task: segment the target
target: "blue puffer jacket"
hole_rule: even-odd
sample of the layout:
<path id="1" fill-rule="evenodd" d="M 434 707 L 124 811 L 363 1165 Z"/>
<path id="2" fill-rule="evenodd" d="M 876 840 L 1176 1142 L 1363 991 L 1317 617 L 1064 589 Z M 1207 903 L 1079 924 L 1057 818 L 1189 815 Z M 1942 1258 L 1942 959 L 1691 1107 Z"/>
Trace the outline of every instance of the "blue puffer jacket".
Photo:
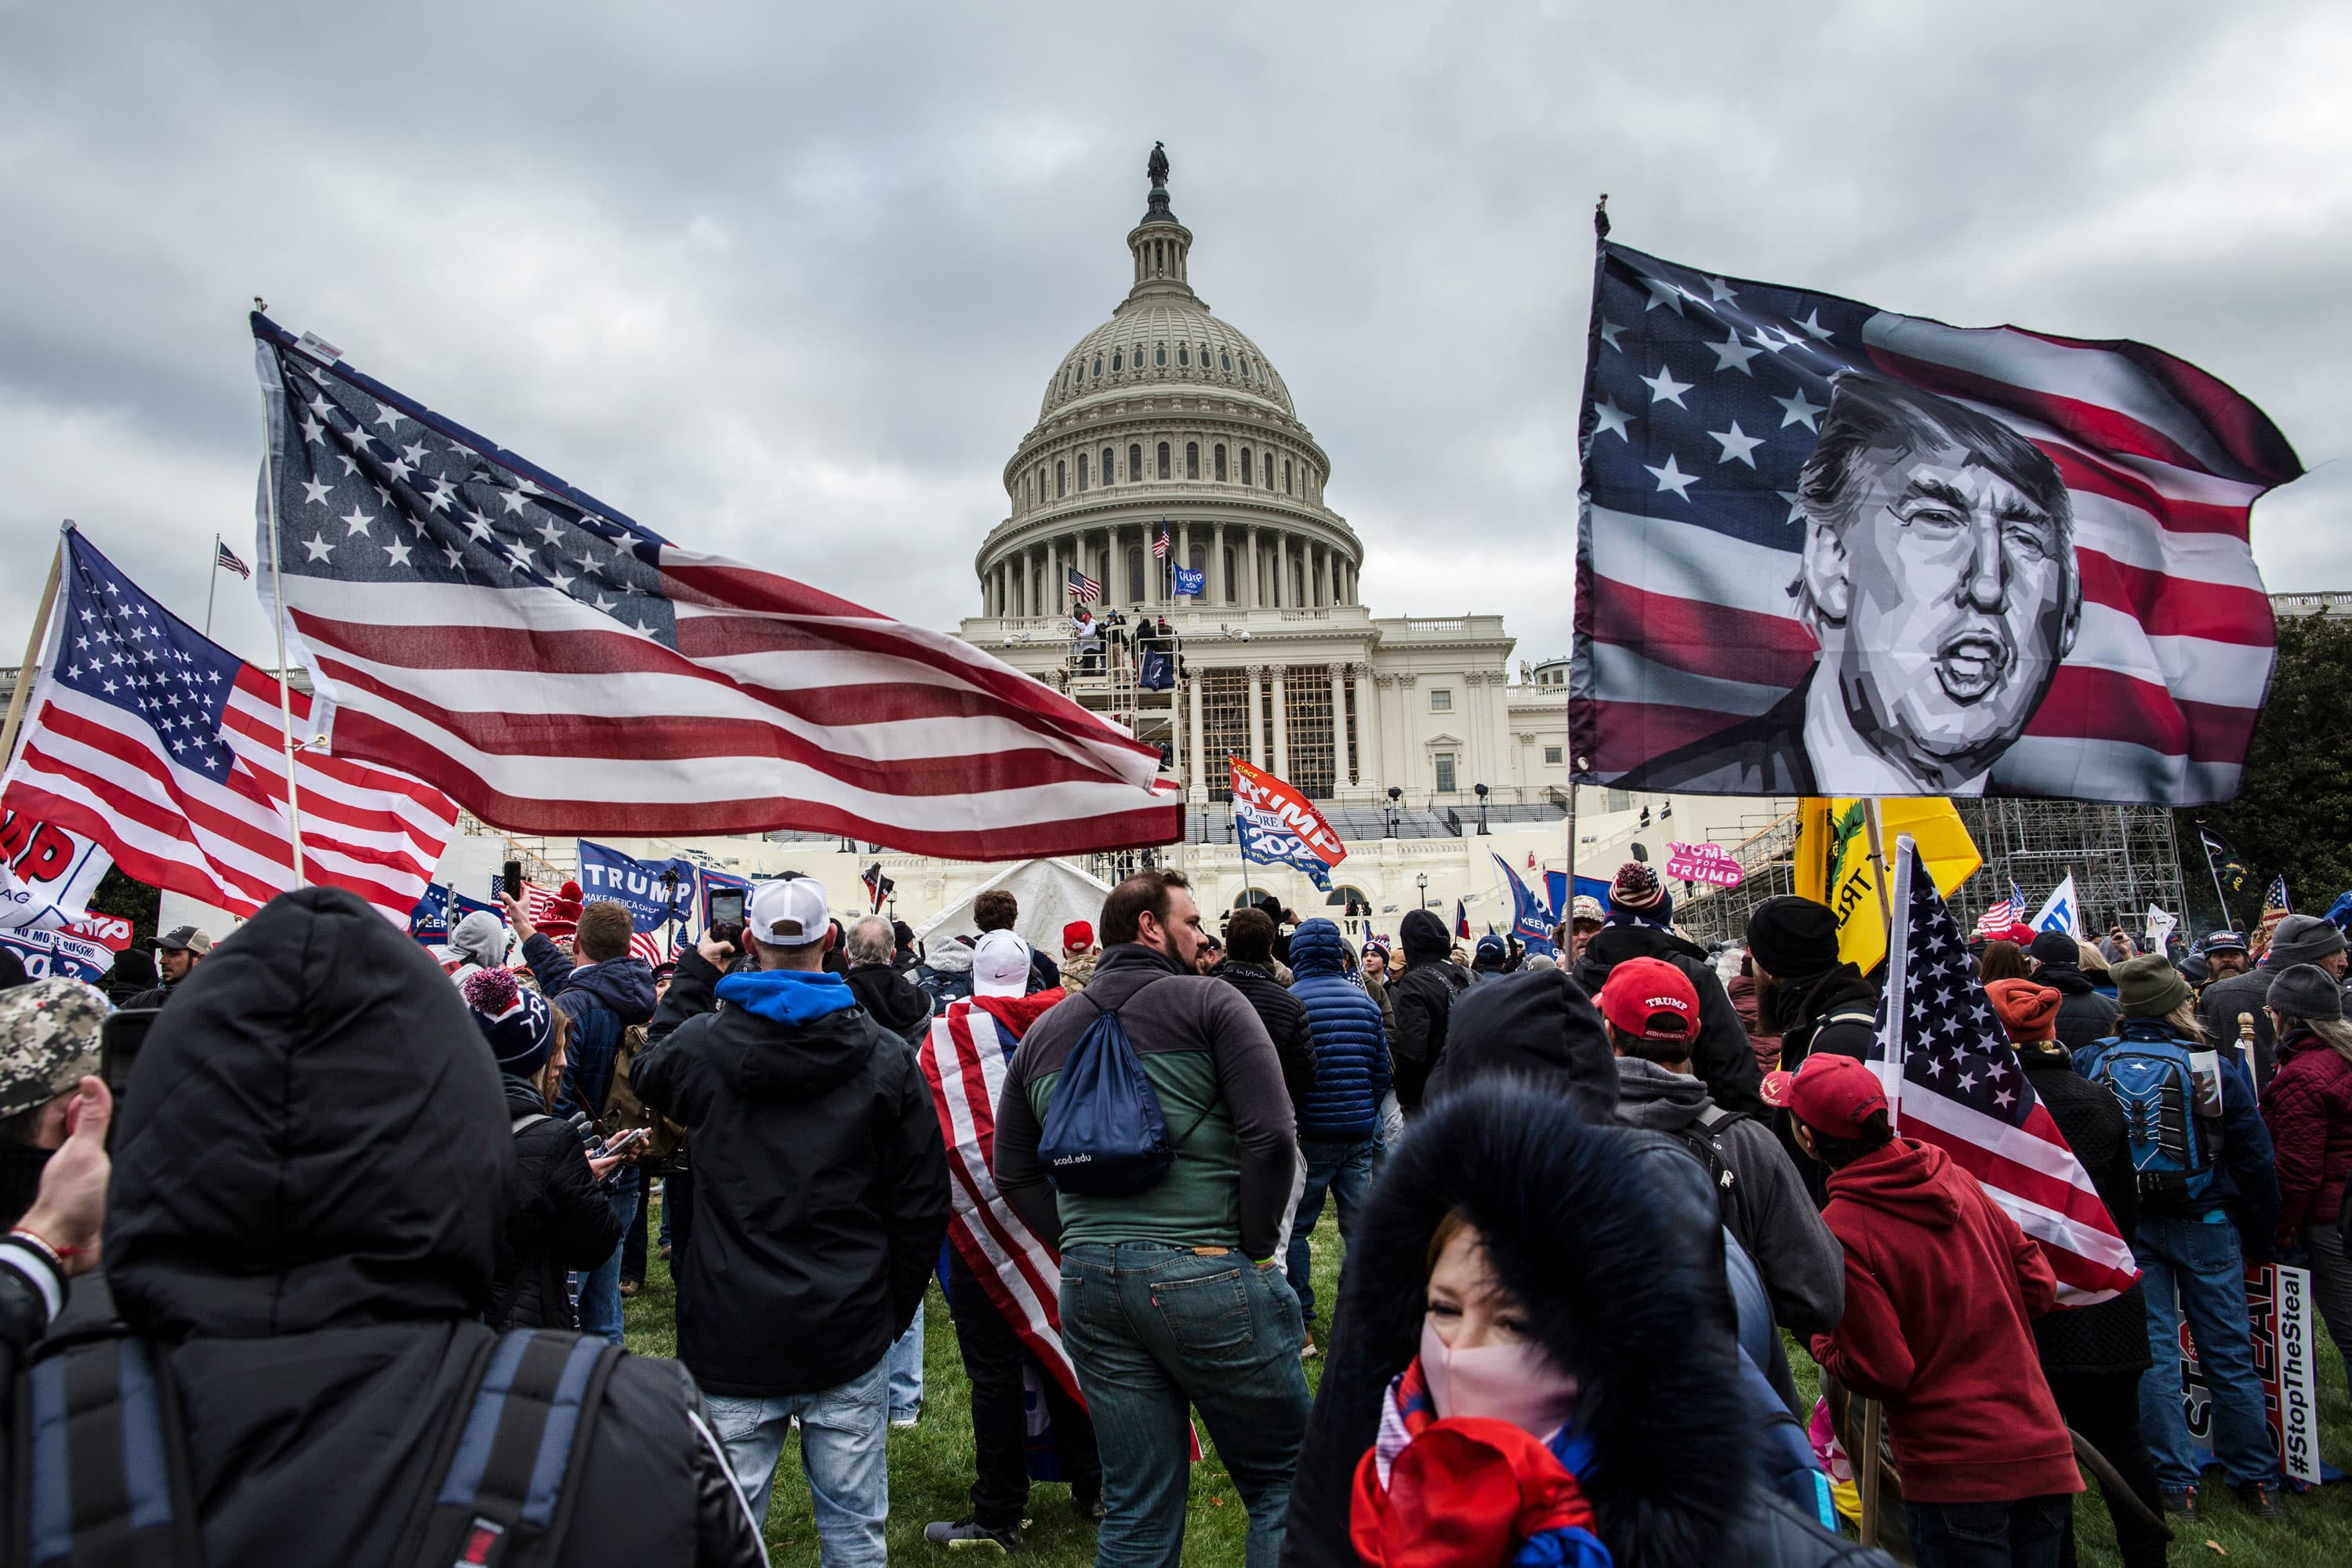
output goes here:
<path id="1" fill-rule="evenodd" d="M 1316 1053 L 1316 1084 L 1298 1107 L 1298 1134 L 1302 1139 L 1352 1140 L 1372 1136 L 1380 1127 L 1380 1103 L 1391 1086 L 1382 1016 L 1376 1002 L 1344 973 L 1342 940 L 1335 923 L 1326 919 L 1305 921 L 1291 938 L 1289 962 L 1296 976 L 1291 989 L 1306 1008 Z"/>

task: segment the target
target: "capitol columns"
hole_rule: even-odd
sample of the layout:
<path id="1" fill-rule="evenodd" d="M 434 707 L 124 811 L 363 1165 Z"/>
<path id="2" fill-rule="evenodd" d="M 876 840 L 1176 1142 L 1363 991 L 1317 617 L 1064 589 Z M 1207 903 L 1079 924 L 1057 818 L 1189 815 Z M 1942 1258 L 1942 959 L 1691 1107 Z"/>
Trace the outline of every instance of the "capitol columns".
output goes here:
<path id="1" fill-rule="evenodd" d="M 1207 803 L 1209 784 L 1205 771 L 1202 679 L 1196 671 L 1184 682 L 1189 689 L 1189 740 L 1190 743 L 1187 799 L 1197 805 Z"/>
<path id="2" fill-rule="evenodd" d="M 1212 544 L 1208 563 L 1214 604 L 1222 608 L 1233 602 L 1232 585 L 1228 580 L 1224 542 L 1224 524 L 1221 521 L 1213 525 Z"/>
<path id="3" fill-rule="evenodd" d="M 1346 716 L 1345 686 L 1348 665 L 1340 660 L 1329 663 L 1331 732 L 1334 758 L 1335 794 L 1342 787 L 1352 788 L 1356 782 L 1348 740 Z"/>
<path id="4" fill-rule="evenodd" d="M 1287 601 L 1288 537 L 1286 530 L 1276 529 L 1275 532 L 1274 576 L 1272 604 L 1276 608 L 1284 607 Z"/>
<path id="5" fill-rule="evenodd" d="M 1264 730 L 1262 689 L 1267 666 L 1253 664 L 1248 667 L 1248 727 L 1250 759 L 1254 765 L 1262 768 L 1267 767 L 1265 740 Z"/>
<path id="6" fill-rule="evenodd" d="M 1376 711 L 1370 663 L 1359 662 L 1351 666 L 1356 689 L 1357 736 L 1357 784 L 1377 786 L 1381 784 L 1381 745 L 1382 729 Z"/>
<path id="7" fill-rule="evenodd" d="M 1244 572 L 1247 593 L 1242 607 L 1253 610 L 1260 608 L 1262 596 L 1259 566 L 1259 549 L 1258 530 L 1255 525 L 1247 525 L 1245 559 Z"/>
<path id="8" fill-rule="evenodd" d="M 1286 781 L 1289 777 L 1288 731 L 1286 710 L 1286 666 L 1277 665 L 1272 667 L 1272 705 L 1274 722 L 1274 772 Z"/>

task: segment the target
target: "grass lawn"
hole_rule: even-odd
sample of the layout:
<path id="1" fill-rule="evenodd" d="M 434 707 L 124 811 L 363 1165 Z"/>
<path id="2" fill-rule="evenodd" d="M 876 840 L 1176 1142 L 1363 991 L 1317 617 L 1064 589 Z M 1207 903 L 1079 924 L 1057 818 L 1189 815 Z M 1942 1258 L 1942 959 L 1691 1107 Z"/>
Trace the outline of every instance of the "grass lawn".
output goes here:
<path id="1" fill-rule="evenodd" d="M 888 1550 L 894 1561 L 948 1563 L 950 1555 L 922 1540 L 927 1521 L 961 1518 L 968 1511 L 972 1460 L 967 1388 L 945 1300 L 934 1282 L 926 1313 L 926 1397 L 919 1426 L 890 1432 Z M 2279 1528 L 2248 1521 L 2217 1478 L 2203 1489 L 2207 1517 L 2195 1530 L 2179 1531 L 2168 1559 L 2174 1565 L 2239 1561 L 2274 1568 L 2344 1568 L 2352 1563 L 2352 1482 L 2339 1483 L 2286 1501 L 2290 1522 Z M 1183 1562 L 1192 1564 L 1240 1564 L 1247 1519 L 1237 1494 L 1202 1431 L 1206 1456 L 1193 1475 Z M 819 1552 L 795 1436 L 783 1450 L 766 1531 L 772 1560 L 782 1568 L 816 1568 Z M 1094 1529 L 1072 1516 L 1065 1487 L 1040 1483 L 1032 1491 L 1026 1559 L 1046 1568 L 1091 1563 Z M 666 1267 L 656 1258 L 644 1290 L 625 1306 L 629 1349 L 646 1355 L 675 1354 L 671 1289 Z M 2319 1340 L 2323 1450 L 2333 1463 L 2352 1469 L 2352 1400 L 2347 1400 L 2342 1361 L 2322 1333 Z M 2103 1503 L 2095 1487 L 2077 1505 L 2077 1545 L 2084 1568 L 2108 1568 L 2118 1562 Z M 1335 1294 L 1340 1245 L 1328 1206 L 1314 1238 L 1317 1297 L 1327 1316 Z M 1815 1369 L 1801 1351 L 1792 1351 L 1791 1361 L 1801 1392 L 1812 1394 Z M 1318 1384 L 1323 1363 L 1319 1357 L 1306 1363 L 1310 1389 Z"/>

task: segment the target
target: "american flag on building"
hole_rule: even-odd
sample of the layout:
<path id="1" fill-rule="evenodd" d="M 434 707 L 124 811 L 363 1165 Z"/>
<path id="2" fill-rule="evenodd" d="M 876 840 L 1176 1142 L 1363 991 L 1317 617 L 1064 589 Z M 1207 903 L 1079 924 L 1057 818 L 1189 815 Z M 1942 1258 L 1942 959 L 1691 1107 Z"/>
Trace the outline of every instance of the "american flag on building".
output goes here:
<path id="1" fill-rule="evenodd" d="M 286 626 L 328 702 L 334 754 L 401 769 L 436 784 L 490 825 L 529 833 L 723 834 L 793 827 L 955 858 L 999 859 L 1168 843 L 1181 833 L 1179 792 L 1157 786 L 1158 750 L 960 638 L 897 622 L 787 577 L 681 548 L 526 460 L 353 369 L 332 346 L 289 333 L 256 312 L 251 322 L 268 423 L 270 492 L 261 509 L 264 607 L 282 595 Z"/>
<path id="2" fill-rule="evenodd" d="M 1165 558 L 1170 554 L 1172 547 L 1171 539 L 1164 523 L 1162 528 L 1153 542 L 1152 551 L 1155 557 Z"/>
<path id="3" fill-rule="evenodd" d="M 290 807 L 278 679 L 236 658 L 151 599 L 74 529 L 61 541 L 60 595 L 40 675 L 0 802 L 96 841 L 130 877 L 245 916 L 296 885 L 290 810 L 299 809 L 304 883 L 345 887 L 404 927 L 455 826 L 457 810 L 446 796 L 416 779 L 347 758 L 328 756 L 313 744 L 313 702 L 307 693 L 289 693 L 297 757 Z"/>
<path id="4" fill-rule="evenodd" d="M 1099 601 L 1101 595 L 1101 584 L 1074 566 L 1066 572 L 1066 592 L 1083 605 Z"/>
<path id="5" fill-rule="evenodd" d="M 2248 544 L 2249 511 L 2258 496 L 2302 472 L 2291 447 L 2261 409 L 2205 372 L 2142 343 L 2062 339 L 2011 327 L 1966 331 L 1814 291 L 1715 275 L 1603 242 L 1597 271 L 1586 387 L 1571 752 L 1593 760 L 1579 778 L 1615 785 L 1719 793 L 1890 794 L 1825 779 L 1709 774 L 1744 740 L 1776 757 L 1820 647 L 1794 594 L 1806 524 L 1798 485 L 1843 374 L 1927 393 L 2000 424 L 2048 457 L 2069 500 L 2083 605 L 2074 642 L 2019 738 L 1990 763 L 1984 793 L 2184 805 L 2232 796 L 2274 658 L 2273 614 Z M 2012 643 L 1995 655 L 1956 638 L 1958 681 L 1999 679 L 2022 658 Z"/>
<path id="6" fill-rule="evenodd" d="M 1916 848 L 1906 835 L 1899 843 L 1892 900 L 1897 923 L 1890 940 L 1888 977 L 1872 1061 L 1885 1086 L 1895 1131 L 1939 1148 L 1970 1174 L 2045 1254 L 2056 1276 L 2061 1303 L 2088 1306 L 2126 1289 L 2137 1274 L 2136 1263 L 2084 1168 L 2032 1088 L 2012 1046 L 1986 997 L 1956 923 L 1929 876 L 1918 874 Z"/>

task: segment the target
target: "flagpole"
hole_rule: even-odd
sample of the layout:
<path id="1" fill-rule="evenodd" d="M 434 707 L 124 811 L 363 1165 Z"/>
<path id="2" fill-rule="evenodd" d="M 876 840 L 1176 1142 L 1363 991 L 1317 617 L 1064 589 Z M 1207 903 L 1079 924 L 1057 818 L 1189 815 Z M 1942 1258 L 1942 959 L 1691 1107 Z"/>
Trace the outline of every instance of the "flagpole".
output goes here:
<path id="1" fill-rule="evenodd" d="M 204 636 L 209 640 L 211 624 L 216 595 L 217 576 L 221 546 L 221 537 L 216 533 L 215 537 L 215 548 L 212 553 L 211 565 L 208 574 L 208 586 L 206 616 L 205 624 Z"/>
<path id="2" fill-rule="evenodd" d="M 1888 869 L 1884 851 L 1883 826 L 1879 798 L 1873 796 L 1864 798 L 1865 824 L 1870 856 L 1874 868 L 1874 880 L 1883 921 L 1888 933 L 1889 952 L 1891 956 L 1893 918 L 1888 886 Z"/>
<path id="3" fill-rule="evenodd" d="M 62 537 L 38 600 L 34 625 L 9 701 L 4 726 L 0 726 L 0 766 L 13 761 L 14 749 L 35 671 L 46 640 L 60 576 L 65 546 Z M 66 520 L 60 530 L 61 535 L 73 528 L 72 520 Z"/>
<path id="4" fill-rule="evenodd" d="M 2200 847 L 2206 859 L 2221 909 L 2222 930 L 2234 930 L 2234 919 L 2228 907 L 2218 874 L 2218 868 L 2214 862 L 2212 843 L 2206 836 L 2202 823 L 2199 823 Z M 2184 901 L 2184 915 L 2187 908 Z"/>
<path id="5" fill-rule="evenodd" d="M 288 679 L 279 538 L 278 497 L 275 468 L 277 452 L 268 391 L 265 389 L 262 408 L 265 440 L 265 486 L 273 599 L 282 742 L 285 763 L 293 880 L 297 889 L 306 883 L 297 774 L 297 755 L 291 731 L 290 693 Z"/>

